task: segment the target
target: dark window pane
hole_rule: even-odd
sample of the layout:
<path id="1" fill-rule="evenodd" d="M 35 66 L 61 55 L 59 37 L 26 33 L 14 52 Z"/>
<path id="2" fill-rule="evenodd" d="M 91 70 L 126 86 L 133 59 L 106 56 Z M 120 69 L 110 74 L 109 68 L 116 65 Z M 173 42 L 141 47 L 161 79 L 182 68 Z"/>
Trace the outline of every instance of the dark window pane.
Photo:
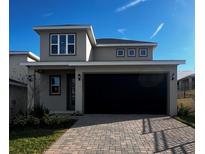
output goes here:
<path id="1" fill-rule="evenodd" d="M 52 44 L 51 49 L 52 54 L 57 54 L 58 52 L 58 45 L 53 45 Z"/>
<path id="2" fill-rule="evenodd" d="M 52 77 L 51 82 L 52 86 L 60 86 L 60 77 Z"/>
<path id="3" fill-rule="evenodd" d="M 60 47 L 60 52 L 61 54 L 65 54 L 66 52 L 66 45 L 65 44 L 61 44 Z"/>
<path id="4" fill-rule="evenodd" d="M 66 53 L 66 35 L 60 35 L 60 53 Z"/>
<path id="5" fill-rule="evenodd" d="M 52 44 L 57 44 L 58 43 L 58 39 L 57 35 L 52 35 Z"/>
<path id="6" fill-rule="evenodd" d="M 53 76 L 51 79 L 51 85 L 55 84 L 55 81 Z"/>
<path id="7" fill-rule="evenodd" d="M 52 86 L 51 88 L 51 92 L 54 93 L 60 93 L 60 91 L 58 90 L 60 90 L 59 86 Z"/>
<path id="8" fill-rule="evenodd" d="M 119 50 L 121 51 L 118 51 L 119 56 L 120 55 L 123 55 L 123 51 Z"/>
<path id="9" fill-rule="evenodd" d="M 68 35 L 68 43 L 74 43 L 74 35 Z"/>
<path id="10" fill-rule="evenodd" d="M 50 93 L 53 94 L 60 94 L 60 76 L 51 76 L 50 81 Z"/>
<path id="11" fill-rule="evenodd" d="M 147 56 L 147 49 L 141 49 L 140 51 L 140 55 L 143 56 Z"/>
<path id="12" fill-rule="evenodd" d="M 135 50 L 129 50 L 129 54 L 130 56 L 134 56 L 135 54 Z"/>
<path id="13" fill-rule="evenodd" d="M 75 50 L 74 52 L 74 45 L 68 45 L 68 54 L 74 54 Z"/>
<path id="14" fill-rule="evenodd" d="M 124 50 L 117 50 L 117 55 L 120 56 L 124 56 Z"/>

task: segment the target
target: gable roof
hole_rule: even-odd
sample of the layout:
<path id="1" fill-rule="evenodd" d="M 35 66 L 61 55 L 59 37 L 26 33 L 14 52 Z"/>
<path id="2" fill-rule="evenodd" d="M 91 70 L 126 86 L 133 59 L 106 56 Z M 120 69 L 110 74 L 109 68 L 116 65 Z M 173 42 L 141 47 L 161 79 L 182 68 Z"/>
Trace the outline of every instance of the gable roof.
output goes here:
<path id="1" fill-rule="evenodd" d="M 195 74 L 195 72 L 193 71 L 178 71 L 177 74 L 177 80 L 180 80 L 189 76 L 194 76 Z"/>
<path id="2" fill-rule="evenodd" d="M 29 51 L 9 51 L 9 55 L 25 55 L 32 59 L 36 61 L 40 61 L 40 58 L 36 55 L 33 53 Z"/>
<path id="3" fill-rule="evenodd" d="M 123 39 L 109 38 L 98 38 L 100 39 L 96 39 L 97 44 L 117 44 L 126 43 L 124 44 L 129 43 L 144 43 L 153 44 L 156 42 L 148 42 L 144 41 L 132 40 Z"/>

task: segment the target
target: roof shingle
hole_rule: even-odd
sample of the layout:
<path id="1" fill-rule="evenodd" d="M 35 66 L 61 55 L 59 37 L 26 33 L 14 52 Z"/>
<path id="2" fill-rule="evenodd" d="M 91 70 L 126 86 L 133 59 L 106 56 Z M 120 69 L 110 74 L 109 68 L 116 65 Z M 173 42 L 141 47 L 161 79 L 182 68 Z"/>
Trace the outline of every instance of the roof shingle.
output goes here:
<path id="1" fill-rule="evenodd" d="M 138 43 L 147 43 L 150 44 L 148 43 L 152 44 L 157 42 L 148 42 L 144 41 L 132 40 L 122 39 L 108 38 L 99 38 L 101 39 L 96 39 L 97 44 L 122 44 L 123 42 L 123 44 Z"/>

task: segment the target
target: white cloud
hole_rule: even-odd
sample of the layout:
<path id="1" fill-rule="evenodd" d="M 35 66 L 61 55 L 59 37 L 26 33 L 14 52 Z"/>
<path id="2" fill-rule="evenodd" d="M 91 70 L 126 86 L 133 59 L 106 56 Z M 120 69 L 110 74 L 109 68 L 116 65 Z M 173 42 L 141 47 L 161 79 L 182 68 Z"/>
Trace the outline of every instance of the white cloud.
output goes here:
<path id="1" fill-rule="evenodd" d="M 120 12 L 125 10 L 138 4 L 142 2 L 145 2 L 147 0 L 133 0 L 133 1 L 125 5 L 123 5 L 123 6 L 116 9 L 116 12 Z"/>
<path id="2" fill-rule="evenodd" d="M 42 15 L 44 17 L 49 17 L 53 15 L 55 13 L 51 12 L 49 12 Z"/>
<path id="3" fill-rule="evenodd" d="M 122 34 L 124 34 L 127 30 L 123 28 L 120 28 L 116 30 L 118 31 L 118 32 Z"/>
<path id="4" fill-rule="evenodd" d="M 150 38 L 151 38 L 155 37 L 162 28 L 163 28 L 164 24 L 165 23 L 161 23 L 157 28 Z"/>

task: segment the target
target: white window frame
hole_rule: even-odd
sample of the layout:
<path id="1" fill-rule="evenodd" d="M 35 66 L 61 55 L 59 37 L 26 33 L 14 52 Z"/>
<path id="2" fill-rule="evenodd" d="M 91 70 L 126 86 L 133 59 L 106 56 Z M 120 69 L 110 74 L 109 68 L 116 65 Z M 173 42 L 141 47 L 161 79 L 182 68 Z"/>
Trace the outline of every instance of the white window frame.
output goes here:
<path id="1" fill-rule="evenodd" d="M 123 48 L 119 48 L 121 49 L 116 49 L 116 56 L 119 57 L 124 57 L 125 55 L 125 49 Z M 123 55 L 119 55 L 118 52 L 119 51 L 123 51 Z"/>
<path id="2" fill-rule="evenodd" d="M 139 51 L 139 56 L 142 57 L 147 57 L 148 55 L 148 48 L 140 48 Z M 142 50 L 146 50 L 146 53 L 145 51 L 146 54 L 142 54 Z"/>
<path id="3" fill-rule="evenodd" d="M 70 33 L 63 33 L 59 34 L 50 34 L 50 55 L 76 55 L 76 34 Z M 60 35 L 66 35 L 66 53 L 60 53 Z M 68 53 L 68 45 L 74 45 L 74 53 Z M 74 37 L 74 43 L 68 43 L 68 37 L 69 35 L 73 35 Z M 52 53 L 52 45 L 57 45 L 57 53 Z M 52 36 L 54 36 L 57 35 L 57 38 L 58 42 L 56 43 L 52 43 Z"/>
<path id="4" fill-rule="evenodd" d="M 61 35 L 65 35 L 66 36 L 66 40 L 64 41 L 67 41 L 67 35 L 68 34 L 60 34 L 58 35 L 59 41 L 58 40 L 59 45 L 58 48 L 59 46 L 58 50 L 58 54 L 61 55 L 67 55 L 67 48 L 65 52 L 66 53 L 60 53 L 60 37 Z M 66 43 L 65 45 L 67 45 L 67 42 Z"/>
<path id="5" fill-rule="evenodd" d="M 130 57 L 136 57 L 136 49 L 134 48 L 130 48 L 128 49 L 127 50 L 127 56 Z M 134 55 L 131 55 L 130 52 L 132 50 L 134 50 Z"/>
<path id="6" fill-rule="evenodd" d="M 68 34 L 66 38 L 66 44 L 67 48 L 66 49 L 66 53 L 69 55 L 75 55 L 75 34 Z M 68 46 L 70 45 L 74 45 L 74 53 L 72 54 L 68 53 Z M 69 35 L 73 35 L 74 37 L 74 43 L 68 43 L 68 37 Z"/>
<path id="7" fill-rule="evenodd" d="M 59 36 L 56 34 L 51 34 L 50 37 L 50 54 L 53 55 L 58 55 L 59 53 L 58 54 L 59 50 Z M 57 45 L 57 53 L 52 53 L 52 45 Z M 57 43 L 52 43 L 52 36 L 57 36 Z"/>

